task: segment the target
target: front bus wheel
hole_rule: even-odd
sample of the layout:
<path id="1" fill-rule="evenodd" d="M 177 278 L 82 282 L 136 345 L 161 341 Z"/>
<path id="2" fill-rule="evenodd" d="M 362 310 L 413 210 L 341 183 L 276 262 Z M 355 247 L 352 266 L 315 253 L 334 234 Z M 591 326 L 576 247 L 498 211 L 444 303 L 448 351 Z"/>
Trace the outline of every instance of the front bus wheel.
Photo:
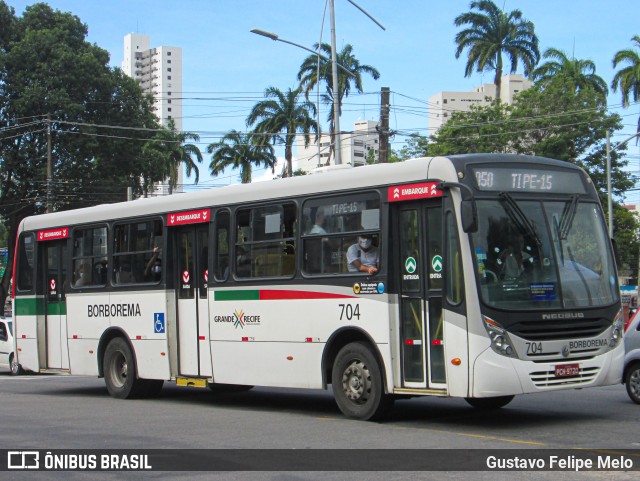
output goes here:
<path id="1" fill-rule="evenodd" d="M 335 400 L 343 414 L 349 418 L 365 420 L 378 420 L 393 406 L 393 397 L 385 394 L 381 370 L 377 360 L 367 345 L 359 342 L 354 342 L 343 347 L 339 352 L 335 360 L 332 371 L 332 385 Z"/>
<path id="2" fill-rule="evenodd" d="M 109 342 L 104 355 L 104 375 L 105 381 L 109 394 L 113 397 L 120 399 L 131 399 L 145 396 L 148 391 L 148 386 L 143 379 L 137 379 L 137 372 L 134 358 L 131 350 L 127 342 L 121 338 L 115 338 Z"/>
<path id="3" fill-rule="evenodd" d="M 486 398 L 465 398 L 467 403 L 475 408 L 485 410 L 493 410 L 498 409 L 503 407 L 513 400 L 515 396 L 511 395 L 511 396 L 488 397 Z"/>

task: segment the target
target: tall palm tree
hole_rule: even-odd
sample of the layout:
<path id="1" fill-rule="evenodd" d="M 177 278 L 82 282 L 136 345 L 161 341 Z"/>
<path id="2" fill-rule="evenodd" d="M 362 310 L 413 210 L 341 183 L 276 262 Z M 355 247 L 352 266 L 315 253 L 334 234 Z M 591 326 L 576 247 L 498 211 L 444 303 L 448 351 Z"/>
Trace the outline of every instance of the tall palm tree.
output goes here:
<path id="1" fill-rule="evenodd" d="M 186 171 L 187 177 L 190 177 L 193 171 L 195 175 L 194 183 L 197 184 L 199 180 L 199 170 L 196 163 L 203 163 L 203 157 L 201 152 L 197 145 L 191 143 L 187 143 L 187 141 L 199 142 L 200 138 L 198 134 L 192 132 L 182 131 L 178 132 L 175 128 L 175 123 L 172 118 L 168 123 L 167 127 L 169 131 L 169 164 L 167 167 L 167 176 L 169 180 L 169 191 L 171 194 L 177 183 L 178 171 L 184 163 Z"/>
<path id="2" fill-rule="evenodd" d="M 519 61 L 523 63 L 525 76 L 528 76 L 538 63 L 540 56 L 538 45 L 538 39 L 535 33 L 533 23 L 522 18 L 522 13 L 519 9 L 507 13 L 503 11 L 491 0 L 471 1 L 470 8 L 478 10 L 464 13 L 455 18 L 454 23 L 457 27 L 469 25 L 455 36 L 457 46 L 455 57 L 459 58 L 464 49 L 468 49 L 468 58 L 465 70 L 465 77 L 470 77 L 474 70 L 481 72 L 489 69 L 495 71 L 494 83 L 496 87 L 496 99 L 500 100 L 501 86 L 501 79 L 503 75 L 503 62 L 502 53 L 506 55 L 510 63 L 510 73 L 516 73 Z"/>
<path id="3" fill-rule="evenodd" d="M 338 96 L 339 114 L 341 113 L 343 100 L 354 89 L 359 93 L 363 93 L 362 74 L 368 74 L 376 81 L 380 76 L 379 71 L 373 66 L 362 64 L 353 54 L 353 47 L 348 43 L 340 52 L 336 52 L 336 61 L 353 75 L 347 74 L 342 68 L 338 68 L 338 88 L 334 90 L 333 83 L 331 61 L 320 58 L 316 55 L 311 55 L 305 59 L 301 65 L 298 75 L 301 87 L 308 99 L 311 91 L 320 83 L 325 84 L 325 92 L 322 97 L 324 103 L 331 105 L 328 116 L 332 137 L 335 132 L 333 99 L 335 90 Z M 331 59 L 331 45 L 324 43 L 319 48 L 327 59 Z M 318 50 L 318 44 L 314 44 L 314 50 Z M 318 61 L 320 62 L 319 75 L 318 74 Z"/>
<path id="4" fill-rule="evenodd" d="M 231 130 L 218 142 L 209 144 L 207 148 L 207 152 L 213 155 L 210 165 L 210 170 L 212 175 L 216 176 L 220 174 L 228 167 L 232 167 L 232 171 L 239 167 L 242 183 L 251 183 L 252 171 L 252 165 L 258 167 L 263 164 L 273 170 L 275 166 L 276 160 L 273 147 L 269 144 L 263 141 L 262 136 L 258 136 L 253 133 L 243 133 L 235 130 Z"/>
<path id="5" fill-rule="evenodd" d="M 619 87 L 621 92 L 623 106 L 628 107 L 630 103 L 630 98 L 635 102 L 640 101 L 640 54 L 638 50 L 632 49 L 625 49 L 617 52 L 613 59 L 613 67 L 615 68 L 622 63 L 628 63 L 629 65 L 617 71 L 613 79 L 611 86 L 615 93 Z M 635 35 L 631 40 L 635 43 L 637 47 L 640 47 L 640 35 Z M 640 119 L 639 117 L 637 133 L 640 134 Z M 638 143 L 638 137 L 635 142 Z"/>
<path id="6" fill-rule="evenodd" d="M 531 75 L 533 80 L 546 85 L 559 75 L 571 82 L 576 92 L 588 88 L 590 88 L 599 94 L 605 103 L 608 92 L 608 88 L 606 82 L 599 76 L 595 74 L 596 67 L 594 62 L 590 60 L 570 59 L 564 51 L 553 48 L 549 48 L 544 52 L 543 57 L 550 60 L 541 65 L 534 70 Z"/>
<path id="7" fill-rule="evenodd" d="M 255 124 L 255 132 L 272 139 L 273 144 L 279 143 L 285 145 L 285 157 L 287 164 L 287 171 L 284 177 L 293 175 L 292 158 L 292 149 L 296 134 L 300 132 L 304 134 L 306 147 L 310 143 L 309 135 L 312 130 L 318 135 L 316 122 L 312 119 L 316 112 L 316 106 L 307 100 L 298 103 L 298 98 L 301 92 L 301 87 L 294 90 L 290 89 L 285 93 L 274 87 L 268 87 L 265 92 L 266 100 L 258 102 L 252 109 L 246 121 L 248 127 Z"/>

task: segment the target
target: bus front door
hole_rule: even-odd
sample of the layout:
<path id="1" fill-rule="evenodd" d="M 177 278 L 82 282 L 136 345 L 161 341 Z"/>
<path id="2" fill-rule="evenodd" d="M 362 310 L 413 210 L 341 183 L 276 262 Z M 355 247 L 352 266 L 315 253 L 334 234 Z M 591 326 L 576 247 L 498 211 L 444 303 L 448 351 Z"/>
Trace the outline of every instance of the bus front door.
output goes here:
<path id="1" fill-rule="evenodd" d="M 441 199 L 433 199 L 421 202 L 406 202 L 398 203 L 395 208 L 397 230 L 399 237 L 396 247 L 395 257 L 398 261 L 399 309 L 399 328 L 401 344 L 400 349 L 402 382 L 404 388 L 444 389 L 446 385 L 444 358 L 442 295 L 442 277 L 443 271 L 442 246 L 443 223 Z"/>
<path id="2" fill-rule="evenodd" d="M 175 228 L 176 251 L 174 272 L 177 277 L 176 287 L 177 293 L 177 322 L 178 344 L 179 374 L 185 376 L 211 377 L 212 373 L 209 335 L 208 294 L 208 223 L 194 226 Z"/>
<path id="3" fill-rule="evenodd" d="M 66 270 L 68 253 L 67 240 L 62 241 L 41 242 L 43 258 L 43 268 L 41 272 L 44 277 L 43 284 L 45 290 L 44 303 L 44 333 L 38 332 L 38 342 L 41 361 L 39 366 L 44 366 L 48 369 L 69 369 L 69 362 L 67 338 L 66 309 L 66 288 L 68 279 Z M 47 362 L 42 362 L 43 358 Z"/>

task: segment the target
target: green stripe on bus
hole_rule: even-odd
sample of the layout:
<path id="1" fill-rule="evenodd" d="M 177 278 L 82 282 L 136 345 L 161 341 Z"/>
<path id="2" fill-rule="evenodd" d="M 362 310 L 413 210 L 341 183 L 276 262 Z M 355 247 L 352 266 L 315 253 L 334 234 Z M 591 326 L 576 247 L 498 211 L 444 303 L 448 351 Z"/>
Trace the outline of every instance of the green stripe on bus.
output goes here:
<path id="1" fill-rule="evenodd" d="M 260 300 L 260 290 L 225 290 L 223 291 L 215 291 L 214 299 L 217 301 L 228 301 L 251 300 Z"/>
<path id="2" fill-rule="evenodd" d="M 35 298 L 19 298 L 19 297 L 14 300 L 15 307 L 14 307 L 16 316 L 22 315 L 23 316 L 27 316 L 44 315 L 45 311 L 45 299 L 41 297 Z M 66 307 L 66 303 L 52 303 L 46 305 L 46 309 L 47 315 L 66 315 L 67 310 Z"/>

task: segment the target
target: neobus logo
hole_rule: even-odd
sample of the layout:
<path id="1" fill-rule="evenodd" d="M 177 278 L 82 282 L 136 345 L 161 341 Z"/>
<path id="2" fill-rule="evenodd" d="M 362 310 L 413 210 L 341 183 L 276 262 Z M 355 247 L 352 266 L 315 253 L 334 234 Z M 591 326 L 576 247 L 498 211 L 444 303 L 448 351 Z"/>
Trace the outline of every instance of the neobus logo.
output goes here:
<path id="1" fill-rule="evenodd" d="M 570 319 L 576 319 L 585 317 L 584 313 L 580 312 L 570 312 L 566 313 L 543 314 L 541 319 L 546 320 Z"/>
<path id="2" fill-rule="evenodd" d="M 262 316 L 256 315 L 251 316 L 245 314 L 243 310 L 235 310 L 232 315 L 220 316 L 214 316 L 214 322 L 224 322 L 233 323 L 236 329 L 239 328 L 243 329 L 245 325 L 260 325 L 260 317 Z"/>

